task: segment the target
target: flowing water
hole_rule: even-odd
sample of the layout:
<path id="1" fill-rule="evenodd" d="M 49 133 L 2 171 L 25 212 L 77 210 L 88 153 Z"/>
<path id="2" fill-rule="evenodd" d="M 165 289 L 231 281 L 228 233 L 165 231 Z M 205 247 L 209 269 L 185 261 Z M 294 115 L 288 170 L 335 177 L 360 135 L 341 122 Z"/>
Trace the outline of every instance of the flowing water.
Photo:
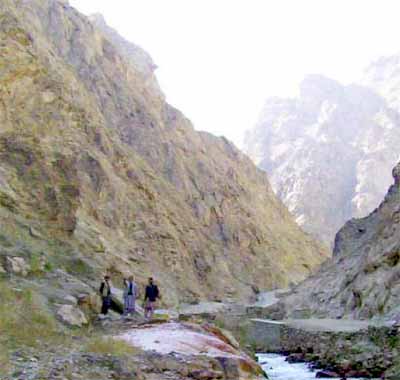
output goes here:
<path id="1" fill-rule="evenodd" d="M 257 356 L 260 364 L 264 370 L 267 374 L 270 380 L 312 380 L 316 379 L 316 372 L 311 371 L 305 363 L 294 363 L 292 364 L 285 361 L 286 357 L 281 355 L 275 354 L 258 354 Z"/>

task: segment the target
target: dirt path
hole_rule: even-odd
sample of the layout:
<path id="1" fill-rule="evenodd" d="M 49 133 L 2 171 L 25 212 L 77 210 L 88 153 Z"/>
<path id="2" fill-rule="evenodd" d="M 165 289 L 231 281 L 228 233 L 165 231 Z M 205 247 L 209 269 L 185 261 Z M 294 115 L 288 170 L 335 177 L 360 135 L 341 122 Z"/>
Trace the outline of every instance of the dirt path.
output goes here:
<path id="1" fill-rule="evenodd" d="M 388 323 L 360 320 L 336 319 L 290 319 L 278 321 L 269 320 L 265 319 L 251 319 L 258 322 L 263 322 L 267 324 L 273 325 L 278 324 L 284 325 L 301 330 L 313 332 L 355 332 L 368 329 L 368 327 L 375 327 L 390 326 L 390 324 Z"/>

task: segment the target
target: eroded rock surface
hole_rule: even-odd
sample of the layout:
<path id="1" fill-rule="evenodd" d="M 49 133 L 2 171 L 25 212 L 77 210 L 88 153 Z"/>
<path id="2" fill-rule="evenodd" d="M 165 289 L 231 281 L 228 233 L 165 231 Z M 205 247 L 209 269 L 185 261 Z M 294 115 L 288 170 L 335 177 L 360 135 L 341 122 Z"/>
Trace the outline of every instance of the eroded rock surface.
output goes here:
<path id="1" fill-rule="evenodd" d="M 256 287 L 263 289 L 295 283 L 303 279 L 326 258 L 326 252 L 297 226 L 286 209 L 274 195 L 265 174 L 227 140 L 205 133 L 195 132 L 189 120 L 178 111 L 166 103 L 154 77 L 154 67 L 149 57 L 139 48 L 126 42 L 97 18 L 92 22 L 63 1 L 51 0 L 16 1 L 4 0 L 0 3 L 1 22 L 0 27 L 0 211 L 0 254 L 19 256 L 35 264 L 39 254 L 46 261 L 40 272 L 47 277 L 57 268 L 98 288 L 98 277 L 108 270 L 117 283 L 127 273 L 132 273 L 141 286 L 151 274 L 156 277 L 168 305 L 202 299 L 245 298 L 252 296 Z"/>
<path id="2" fill-rule="evenodd" d="M 181 356 L 189 358 L 198 357 L 202 357 L 209 358 L 210 361 L 218 363 L 217 368 L 211 368 L 208 370 L 198 370 L 192 374 L 192 377 L 200 380 L 210 378 L 210 379 L 227 376 L 228 378 L 243 379 L 259 379 L 263 378 L 263 374 L 262 370 L 256 362 L 244 353 L 238 349 L 237 343 L 232 343 L 232 339 L 229 335 L 225 337 L 222 330 L 210 326 L 205 328 L 195 324 L 170 322 L 157 325 L 149 325 L 130 330 L 116 338 L 122 339 L 135 346 L 147 351 L 157 352 L 162 355 L 170 355 Z"/>

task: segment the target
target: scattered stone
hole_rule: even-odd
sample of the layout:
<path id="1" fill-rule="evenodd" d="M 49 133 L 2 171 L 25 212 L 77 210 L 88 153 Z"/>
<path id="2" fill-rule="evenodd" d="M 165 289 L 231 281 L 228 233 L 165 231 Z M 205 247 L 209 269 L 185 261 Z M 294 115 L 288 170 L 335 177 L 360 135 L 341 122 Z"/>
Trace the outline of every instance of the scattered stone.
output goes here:
<path id="1" fill-rule="evenodd" d="M 25 259 L 21 257 L 7 257 L 6 260 L 6 271 L 15 274 L 23 276 L 27 276 L 30 270 L 30 265 L 26 263 Z"/>
<path id="2" fill-rule="evenodd" d="M 43 235 L 37 230 L 33 227 L 32 226 L 29 228 L 29 232 L 31 236 L 35 238 L 42 239 L 43 237 Z"/>
<path id="3" fill-rule="evenodd" d="M 75 297 L 71 295 L 67 295 L 64 299 L 65 302 L 72 305 L 76 306 L 78 305 L 78 301 Z"/>
<path id="4" fill-rule="evenodd" d="M 58 309 L 57 314 L 58 318 L 59 317 L 62 322 L 70 326 L 77 327 L 82 327 L 82 326 L 87 324 L 88 322 L 84 314 L 79 308 L 75 307 L 72 305 L 63 305 Z"/>

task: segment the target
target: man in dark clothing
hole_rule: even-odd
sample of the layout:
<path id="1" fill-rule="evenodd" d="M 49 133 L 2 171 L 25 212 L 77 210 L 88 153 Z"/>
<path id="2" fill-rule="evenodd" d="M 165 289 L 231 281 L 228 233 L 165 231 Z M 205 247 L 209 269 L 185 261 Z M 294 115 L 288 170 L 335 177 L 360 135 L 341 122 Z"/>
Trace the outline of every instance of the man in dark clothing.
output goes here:
<path id="1" fill-rule="evenodd" d="M 146 285 L 144 303 L 145 312 L 144 314 L 145 318 L 151 319 L 153 317 L 155 306 L 156 300 L 161 297 L 160 296 L 159 290 L 157 286 L 153 283 L 153 278 L 149 278 L 149 282 L 147 286 Z"/>
<path id="2" fill-rule="evenodd" d="M 102 303 L 101 314 L 106 315 L 111 305 L 111 287 L 110 278 L 107 274 L 104 278 L 104 281 L 102 281 L 99 291 L 102 298 Z"/>

